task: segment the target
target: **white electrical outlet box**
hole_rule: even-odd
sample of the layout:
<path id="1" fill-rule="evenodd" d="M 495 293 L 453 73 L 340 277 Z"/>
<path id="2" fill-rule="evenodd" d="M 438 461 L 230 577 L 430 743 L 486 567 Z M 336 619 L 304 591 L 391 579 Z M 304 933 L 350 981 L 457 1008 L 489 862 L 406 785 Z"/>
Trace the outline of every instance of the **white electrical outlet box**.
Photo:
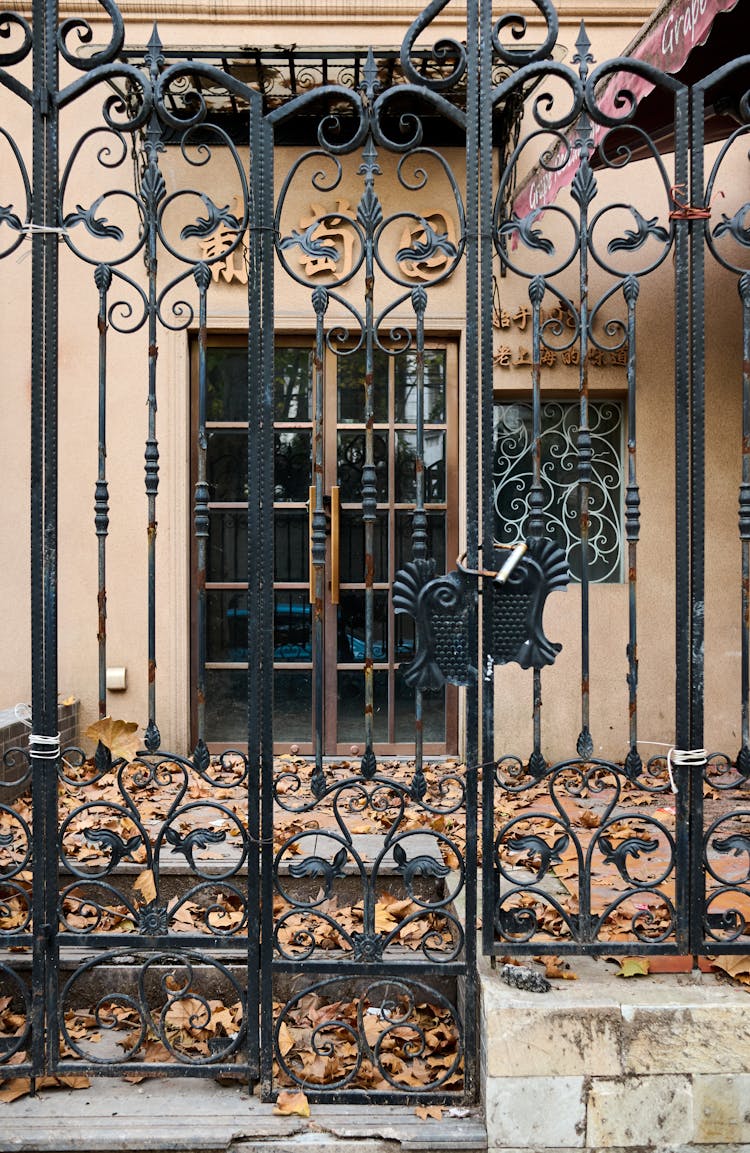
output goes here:
<path id="1" fill-rule="evenodd" d="M 108 691 L 124 691 L 127 687 L 127 671 L 125 667 L 121 666 L 115 666 L 106 668 L 106 687 Z"/>

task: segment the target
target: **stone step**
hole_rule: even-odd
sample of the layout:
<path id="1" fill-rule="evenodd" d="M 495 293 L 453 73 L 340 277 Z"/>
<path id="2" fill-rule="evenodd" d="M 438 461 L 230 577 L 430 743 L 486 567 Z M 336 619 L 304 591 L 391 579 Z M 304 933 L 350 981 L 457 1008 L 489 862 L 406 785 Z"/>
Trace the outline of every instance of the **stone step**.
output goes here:
<path id="1" fill-rule="evenodd" d="M 363 1097 L 362 1105 L 310 1105 L 311 1118 L 275 1116 L 270 1103 L 262 1103 L 245 1088 L 223 1086 L 206 1079 L 163 1079 L 130 1084 L 118 1079 L 103 1078 L 76 1092 L 55 1089 L 41 1090 L 35 1098 L 25 1097 L 4 1106 L 0 1137 L 0 1153 L 180 1153 L 334 1153 L 486 1153 L 488 1138 L 480 1109 L 445 1109 L 441 1119 L 420 1119 L 412 1106 L 375 1106 Z"/>
<path id="2" fill-rule="evenodd" d="M 326 835 L 324 830 L 315 830 L 297 843 L 299 850 L 296 854 L 285 854 L 279 863 L 277 874 L 279 885 L 293 900 L 311 900 L 326 882 L 325 865 L 333 865 L 336 873 L 331 889 L 344 905 L 362 899 L 362 874 L 355 858 L 348 851 L 342 863 L 334 862 L 343 847 L 340 840 Z M 230 840 L 213 844 L 206 850 L 196 849 L 194 858 L 201 875 L 190 868 L 183 854 L 175 852 L 169 844 L 163 844 L 158 855 L 158 894 L 160 904 L 181 896 L 196 885 L 221 884 L 223 879 L 241 889 L 247 877 L 247 861 L 237 867 L 242 855 L 239 846 Z M 436 839 L 428 834 L 413 834 L 399 842 L 408 862 L 420 858 L 421 866 L 411 883 L 413 891 L 423 900 L 438 900 L 444 890 L 444 864 Z M 402 875 L 403 864 L 395 861 L 393 845 L 384 853 L 385 837 L 377 834 L 353 834 L 350 845 L 361 861 L 368 879 L 372 876 L 374 862 L 380 858 L 375 889 L 389 892 L 402 898 L 407 895 Z M 78 879 L 79 887 L 101 880 L 114 885 L 129 899 L 133 899 L 133 884 L 146 867 L 142 864 L 122 859 L 112 873 L 104 874 L 102 867 L 93 867 L 88 875 Z M 74 880 L 74 875 L 62 864 L 59 870 L 59 886 L 66 889 Z M 332 830 L 336 837 L 340 837 L 339 830 Z"/>

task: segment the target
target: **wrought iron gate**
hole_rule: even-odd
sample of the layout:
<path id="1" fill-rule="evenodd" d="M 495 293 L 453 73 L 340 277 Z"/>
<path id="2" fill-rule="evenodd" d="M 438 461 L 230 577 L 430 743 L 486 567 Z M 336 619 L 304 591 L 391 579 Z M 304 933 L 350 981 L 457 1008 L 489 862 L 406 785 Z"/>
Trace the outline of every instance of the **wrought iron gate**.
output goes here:
<path id="1" fill-rule="evenodd" d="M 153 35 L 146 48 L 125 47 L 123 21 L 111 0 L 101 0 L 108 36 L 81 18 L 60 21 L 54 0 L 35 0 L 31 25 L 21 14 L 1 17 L 4 169 L 0 225 L 6 269 L 31 247 L 31 706 L 29 749 L 7 754 L 0 837 L 4 997 L 0 1057 L 17 1075 L 158 1073 L 259 1078 L 266 1096 L 285 1086 L 337 1100 L 466 1100 L 476 1084 L 476 912 L 478 776 L 482 770 L 483 942 L 486 953 L 733 951 L 747 939 L 750 743 L 748 700 L 750 573 L 750 283 L 745 267 L 747 203 L 710 216 L 720 172 L 747 133 L 748 98 L 740 103 L 740 125 L 703 172 L 703 98 L 747 57 L 690 89 L 651 66 L 625 57 L 594 68 L 583 27 L 571 66 L 559 62 L 557 19 L 548 0 L 535 0 L 544 27 L 540 45 L 522 16 L 494 17 L 488 0 L 469 6 L 464 37 L 436 39 L 434 21 L 451 3 L 434 0 L 408 30 L 399 55 L 370 51 L 331 83 L 328 60 L 306 92 L 280 95 L 255 59 L 182 58 Z M 742 329 L 736 360 L 744 450 L 740 490 L 741 736 L 739 755 L 704 754 L 704 251 L 741 289 Z M 273 759 L 274 583 L 274 333 L 284 292 L 306 302 L 310 336 L 309 489 L 314 758 Z M 668 584 L 675 629 L 657 670 L 676 668 L 675 715 L 659 735 L 679 753 L 643 757 L 639 716 L 638 590 L 641 486 L 636 468 L 639 306 L 651 277 L 661 293 L 674 258 L 673 506 L 676 518 Z M 357 488 L 363 531 L 362 757 L 330 764 L 323 758 L 323 610 L 332 551 L 323 470 L 322 374 L 326 353 L 360 364 L 362 433 Z M 616 353 L 626 371 L 627 742 L 604 753 L 592 716 L 592 460 L 592 365 Z M 247 371 L 228 420 L 241 439 L 243 514 L 234 519 L 241 562 L 232 619 L 248 622 L 240 660 L 247 679 L 247 733 L 237 747 L 209 752 L 206 724 L 209 598 L 217 527 L 211 405 L 227 382 L 211 376 L 210 333 L 238 324 L 247 331 Z M 410 547 L 389 595 L 404 624 L 399 662 L 413 694 L 414 757 L 400 765 L 379 758 L 375 723 L 379 356 L 409 365 L 414 425 L 402 439 L 414 468 Z M 463 555 L 455 571 L 442 574 L 428 554 L 425 349 L 435 300 L 463 285 Z M 509 553 L 497 545 L 494 419 L 493 271 L 500 296 L 524 283 L 531 343 L 528 516 Z M 183 477 L 180 396 L 189 396 L 186 347 L 194 341 L 195 742 L 176 732 L 163 749 L 156 685 L 186 674 L 159 623 L 179 583 L 169 566 L 186 549 L 176 492 Z M 64 583 L 89 560 L 96 566 L 99 722 L 94 755 L 60 746 L 58 731 L 58 603 L 75 617 Z M 577 377 L 573 492 L 579 504 L 578 589 L 569 585 L 568 558 L 551 537 L 542 454 L 546 369 L 566 352 Z M 126 595 L 131 569 L 146 590 L 142 619 L 147 710 L 143 738 L 105 718 L 113 586 Z M 95 557 L 87 557 L 69 501 L 59 528 L 58 503 L 70 482 L 72 397 L 95 413 Z M 447 683 L 463 687 L 463 762 L 430 762 L 424 751 L 424 701 Z M 580 721 L 568 744 L 542 730 L 542 669 L 580 659 Z M 674 100 L 675 152 L 667 162 L 638 124 L 628 87 L 646 82 Z M 139 561 L 128 538 L 133 429 L 145 398 L 146 541 Z M 529 684 L 534 720 L 526 748 L 506 751 L 505 664 L 518 664 Z M 546 596 L 567 586 L 579 618 L 579 645 L 560 650 L 541 630 Z M 614 184 L 644 152 L 655 182 L 643 209 L 617 201 Z M 240 312 L 216 304 L 233 271 L 246 289 Z M 313 126 L 316 143 L 283 162 L 294 125 Z M 170 413 L 167 438 L 157 427 L 157 403 Z M 90 326 L 81 304 L 94 300 Z"/>

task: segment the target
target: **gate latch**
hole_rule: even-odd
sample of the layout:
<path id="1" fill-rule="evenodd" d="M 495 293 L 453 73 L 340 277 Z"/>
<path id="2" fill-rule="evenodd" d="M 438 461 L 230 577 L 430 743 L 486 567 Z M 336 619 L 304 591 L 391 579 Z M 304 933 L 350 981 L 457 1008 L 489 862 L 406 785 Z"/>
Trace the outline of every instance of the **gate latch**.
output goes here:
<path id="1" fill-rule="evenodd" d="M 515 662 L 525 669 L 552 665 L 562 646 L 549 640 L 543 632 L 543 613 L 548 594 L 566 589 L 570 579 L 566 555 L 552 540 L 532 539 L 508 546 L 495 545 L 496 568 L 469 569 L 465 565 L 465 554 L 457 559 L 457 571 L 436 577 L 434 560 L 420 559 L 408 562 L 395 576 L 393 591 L 394 612 L 410 615 L 415 623 L 415 657 L 400 669 L 407 684 L 423 690 L 438 689 L 446 682 L 464 686 L 476 683 L 477 671 L 472 662 L 473 639 L 477 634 L 477 604 L 480 581 L 491 600 L 491 633 L 485 648 L 494 665 Z"/>

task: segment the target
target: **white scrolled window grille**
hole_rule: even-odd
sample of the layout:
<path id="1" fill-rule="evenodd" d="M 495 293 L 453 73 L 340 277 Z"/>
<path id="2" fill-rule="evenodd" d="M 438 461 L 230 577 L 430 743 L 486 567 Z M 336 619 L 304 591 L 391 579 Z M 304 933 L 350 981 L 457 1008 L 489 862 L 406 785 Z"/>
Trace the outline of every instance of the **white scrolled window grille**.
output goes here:
<path id="1" fill-rule="evenodd" d="M 589 500 L 589 580 L 593 582 L 620 582 L 623 578 L 623 404 L 613 400 L 589 401 L 589 422 L 593 453 Z M 541 410 L 541 480 L 544 496 L 545 534 L 565 550 L 572 578 L 581 580 L 580 502 L 578 471 L 577 437 L 580 409 L 576 401 L 544 401 Z M 503 544 L 511 544 L 526 536 L 532 478 L 532 407 L 530 402 L 495 403 L 494 433 L 493 494 L 496 539 Z"/>

